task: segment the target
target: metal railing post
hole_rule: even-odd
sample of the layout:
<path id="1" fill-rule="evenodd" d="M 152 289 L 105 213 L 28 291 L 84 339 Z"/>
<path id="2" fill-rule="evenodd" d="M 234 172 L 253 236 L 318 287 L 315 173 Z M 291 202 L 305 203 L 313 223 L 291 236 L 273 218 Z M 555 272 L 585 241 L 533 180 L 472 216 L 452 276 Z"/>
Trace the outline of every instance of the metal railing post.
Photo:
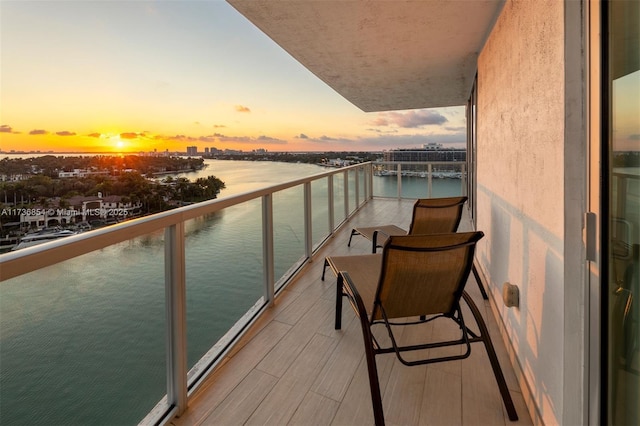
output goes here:
<path id="1" fill-rule="evenodd" d="M 344 184 L 344 208 L 345 218 L 349 218 L 349 192 L 348 171 L 344 171 L 346 172 L 343 172 Z"/>
<path id="2" fill-rule="evenodd" d="M 311 259 L 312 255 L 313 236 L 312 232 L 312 217 L 311 213 L 312 211 L 311 188 L 311 183 L 307 181 L 304 185 L 304 216 L 305 238 L 305 255 L 307 259 Z"/>
<path id="3" fill-rule="evenodd" d="M 466 175 L 466 165 L 462 163 L 461 168 L 461 184 L 462 186 L 461 190 L 461 194 L 464 196 L 468 194 L 467 182 Z"/>
<path id="4" fill-rule="evenodd" d="M 374 169 L 372 163 L 369 163 L 368 166 L 368 175 L 367 173 L 368 179 L 368 183 L 367 200 L 369 200 L 373 198 L 373 173 Z"/>
<path id="5" fill-rule="evenodd" d="M 274 263 L 274 248 L 273 215 L 273 205 L 272 194 L 262 195 L 262 218 L 263 240 L 263 272 L 265 291 L 265 299 L 269 305 L 273 305 L 275 296 Z"/>
<path id="6" fill-rule="evenodd" d="M 358 208 L 360 204 L 360 179 L 359 181 L 361 169 L 359 166 L 358 168 L 354 169 L 355 173 L 355 208 Z"/>
<path id="7" fill-rule="evenodd" d="M 400 199 L 402 198 L 402 168 L 401 163 L 398 163 L 397 166 L 397 198 Z"/>
<path id="8" fill-rule="evenodd" d="M 167 346 L 167 398 L 170 406 L 175 406 L 178 415 L 184 412 L 187 407 L 187 367 L 186 344 L 186 289 L 185 264 L 184 222 L 165 228 L 165 291 L 167 330 L 167 336 L 166 340 Z"/>
<path id="9" fill-rule="evenodd" d="M 427 191 L 428 198 L 432 198 L 432 185 L 433 171 L 432 164 L 428 164 L 427 177 L 428 189 L 428 193 Z"/>
<path id="10" fill-rule="evenodd" d="M 329 175 L 327 183 L 328 193 L 328 207 L 329 233 L 333 235 L 335 225 L 334 196 L 333 175 Z"/>

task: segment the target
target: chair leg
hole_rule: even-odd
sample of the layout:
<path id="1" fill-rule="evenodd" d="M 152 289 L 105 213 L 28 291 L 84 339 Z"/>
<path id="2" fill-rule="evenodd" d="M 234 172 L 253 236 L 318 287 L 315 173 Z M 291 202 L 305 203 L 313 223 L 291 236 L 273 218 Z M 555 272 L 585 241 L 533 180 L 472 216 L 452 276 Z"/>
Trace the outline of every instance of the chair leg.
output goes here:
<path id="1" fill-rule="evenodd" d="M 373 232 L 372 241 L 372 252 L 374 255 L 377 251 L 377 240 L 378 232 L 377 230 Z"/>
<path id="2" fill-rule="evenodd" d="M 378 426 L 384 426 L 385 424 L 383 408 L 380 387 L 374 350 L 372 344 L 373 339 L 369 325 L 367 322 L 366 318 L 360 317 L 365 348 L 365 356 L 367 363 L 368 374 L 375 425 Z"/>
<path id="3" fill-rule="evenodd" d="M 463 297 L 467 304 L 470 308 L 480 330 L 480 337 L 483 342 L 491 364 L 508 416 L 511 421 L 518 421 L 518 416 L 502 371 L 486 325 L 477 307 L 469 295 L 465 292 L 463 292 Z"/>
<path id="4" fill-rule="evenodd" d="M 350 247 L 351 241 L 353 236 L 359 234 L 357 230 L 356 232 L 356 229 L 352 229 L 350 237 L 348 243 L 348 247 Z"/>
<path id="5" fill-rule="evenodd" d="M 488 300 L 488 296 L 485 290 L 481 280 L 478 272 L 474 263 L 473 265 L 472 263 L 472 271 L 479 287 L 481 293 L 484 300 Z"/>
<path id="6" fill-rule="evenodd" d="M 328 260 L 325 257 L 323 268 L 322 277 L 321 275 L 321 280 L 324 281 L 325 277 L 325 275 L 326 267 L 329 266 Z"/>

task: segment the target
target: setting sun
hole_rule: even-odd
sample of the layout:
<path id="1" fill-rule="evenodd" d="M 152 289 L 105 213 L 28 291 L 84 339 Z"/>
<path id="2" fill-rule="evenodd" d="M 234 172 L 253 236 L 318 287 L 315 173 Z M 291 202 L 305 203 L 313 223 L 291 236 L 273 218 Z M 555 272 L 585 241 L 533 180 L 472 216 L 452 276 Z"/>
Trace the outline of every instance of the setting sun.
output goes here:
<path id="1" fill-rule="evenodd" d="M 118 151 L 122 151 L 126 146 L 126 142 L 121 138 L 119 134 L 115 134 L 117 135 L 111 135 L 107 136 L 111 149 Z"/>

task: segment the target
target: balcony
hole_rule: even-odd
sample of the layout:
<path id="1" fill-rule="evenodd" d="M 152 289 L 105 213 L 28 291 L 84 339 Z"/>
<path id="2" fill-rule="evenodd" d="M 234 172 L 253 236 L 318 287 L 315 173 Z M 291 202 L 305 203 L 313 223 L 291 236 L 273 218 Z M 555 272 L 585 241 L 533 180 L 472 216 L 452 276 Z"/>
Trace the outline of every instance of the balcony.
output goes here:
<path id="1" fill-rule="evenodd" d="M 325 282 L 320 279 L 325 255 L 365 253 L 370 250 L 370 243 L 362 238 L 354 238 L 352 247 L 346 247 L 352 225 L 375 223 L 394 223 L 407 228 L 413 202 L 375 198 L 368 202 L 316 255 L 315 260 L 304 267 L 300 274 L 276 299 L 274 306 L 267 311 L 242 339 L 237 348 L 227 355 L 220 367 L 193 396 L 185 413 L 169 423 L 178 426 L 205 424 L 226 424 L 359 425 L 374 424 L 360 326 L 348 304 L 344 305 L 342 330 L 333 330 L 333 311 L 335 307 L 335 279 L 328 270 Z M 459 424 L 532 424 L 526 408 L 488 302 L 484 301 L 472 276 L 466 288 L 481 308 L 489 326 L 520 418 L 516 423 L 509 422 L 483 347 L 475 346 L 470 359 L 428 366 L 406 367 L 398 362 L 393 354 L 379 357 L 378 364 L 387 424 L 415 425 L 420 424 L 448 425 Z M 460 228 L 471 229 L 468 217 Z"/>
<path id="2" fill-rule="evenodd" d="M 435 165 L 428 165 L 425 178 L 413 175 L 404 179 L 375 177 L 373 172 L 383 165 L 366 164 L 331 171 L 262 190 L 190 206 L 0 256 L 3 405 L 2 419 L 44 424 L 61 423 L 230 424 L 373 424 L 360 328 L 346 303 L 342 330 L 333 330 L 334 278 L 320 279 L 325 255 L 368 252 L 371 246 L 363 239 L 356 239 L 349 249 L 346 244 L 351 228 L 357 224 L 394 223 L 407 228 L 411 213 L 412 198 L 437 194 L 431 180 Z M 378 359 L 386 417 L 389 424 L 509 424 L 483 348 L 477 346 L 469 359 L 430 366 L 402 367 L 391 354 Z M 489 303 L 482 300 L 473 277 L 466 287 L 484 313 L 522 424 L 532 424 Z M 422 179 L 423 192 L 412 194 L 406 179 Z M 134 282 L 124 271 L 133 266 L 145 272 Z M 465 191 L 464 177 L 456 183 L 459 193 Z M 471 221 L 465 218 L 460 229 L 471 229 Z M 25 346 L 36 355 L 24 360 Z"/>

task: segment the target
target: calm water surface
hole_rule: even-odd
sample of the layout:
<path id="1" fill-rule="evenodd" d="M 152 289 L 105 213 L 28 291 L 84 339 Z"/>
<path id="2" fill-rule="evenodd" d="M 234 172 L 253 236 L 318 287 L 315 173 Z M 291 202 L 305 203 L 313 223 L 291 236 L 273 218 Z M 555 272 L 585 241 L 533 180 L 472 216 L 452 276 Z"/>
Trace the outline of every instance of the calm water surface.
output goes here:
<path id="1" fill-rule="evenodd" d="M 166 393 L 164 262 L 163 233 L 159 232 L 96 251 L 51 267 L 0 283 L 0 423 L 10 425 L 97 425 L 134 424 L 141 420 Z M 257 200 L 187 222 L 186 229 L 188 363 L 191 368 L 249 308 L 263 296 L 262 271 L 261 203 Z M 265 162 L 205 160 L 209 167 L 197 172 L 180 175 L 191 179 L 214 174 L 227 184 L 220 198 L 323 172 L 322 168 L 314 165 Z M 274 195 L 276 279 L 304 254 L 304 224 L 302 218 L 302 190 L 295 188 Z M 314 242 L 318 242 L 326 231 L 321 224 L 326 222 L 326 185 L 319 183 L 312 186 Z M 460 180 L 434 180 L 433 197 L 460 194 Z M 402 178 L 404 196 L 426 196 L 425 179 Z M 398 180 L 390 177 L 375 177 L 373 193 L 395 195 Z"/>

